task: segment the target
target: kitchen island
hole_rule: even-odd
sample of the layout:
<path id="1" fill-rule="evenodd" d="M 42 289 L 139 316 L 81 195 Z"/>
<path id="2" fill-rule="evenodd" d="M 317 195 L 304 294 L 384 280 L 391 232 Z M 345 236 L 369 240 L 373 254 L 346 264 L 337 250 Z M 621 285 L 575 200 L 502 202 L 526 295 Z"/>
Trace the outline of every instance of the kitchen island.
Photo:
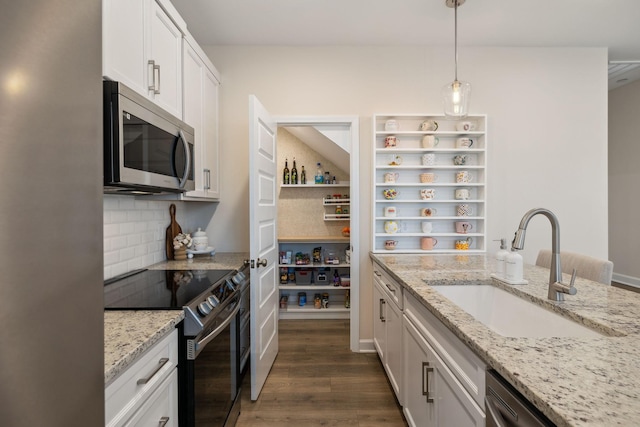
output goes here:
<path id="1" fill-rule="evenodd" d="M 577 295 L 567 295 L 563 303 L 547 300 L 549 269 L 526 265 L 524 273 L 527 285 L 511 286 L 490 278 L 494 268 L 493 259 L 482 254 L 456 255 L 401 255 L 371 254 L 371 258 L 376 262 L 409 293 L 413 295 L 450 330 L 490 367 L 494 369 L 558 426 L 585 426 L 638 425 L 640 421 L 640 371 L 636 363 L 640 348 L 640 294 L 576 278 Z M 478 321 L 433 289 L 431 285 L 473 285 L 492 284 L 575 320 L 605 335 L 597 338 L 510 338 L 499 335 Z"/>

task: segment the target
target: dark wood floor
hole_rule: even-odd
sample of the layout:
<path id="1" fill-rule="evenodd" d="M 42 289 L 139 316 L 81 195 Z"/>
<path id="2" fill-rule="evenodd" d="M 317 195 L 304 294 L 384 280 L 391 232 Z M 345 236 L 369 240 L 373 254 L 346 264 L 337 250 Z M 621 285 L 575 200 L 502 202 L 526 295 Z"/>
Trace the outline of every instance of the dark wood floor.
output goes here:
<path id="1" fill-rule="evenodd" d="M 379 427 L 403 427 L 407 426 L 377 355 L 354 353 L 349 350 L 349 320 L 286 320 L 279 323 L 279 353 L 259 398 L 255 403 L 250 400 L 250 375 L 246 375 L 243 383 L 241 409 L 237 427 L 300 427 L 332 426 Z"/>

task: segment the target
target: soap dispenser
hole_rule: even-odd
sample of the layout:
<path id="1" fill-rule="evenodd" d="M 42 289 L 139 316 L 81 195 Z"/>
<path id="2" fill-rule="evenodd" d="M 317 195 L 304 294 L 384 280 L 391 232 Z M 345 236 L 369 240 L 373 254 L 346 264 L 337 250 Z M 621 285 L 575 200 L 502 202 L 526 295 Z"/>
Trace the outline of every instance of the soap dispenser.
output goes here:
<path id="1" fill-rule="evenodd" d="M 511 248 L 511 252 L 509 252 L 505 259 L 505 279 L 510 282 L 514 283 L 523 281 L 523 260 L 521 255 L 515 250 Z"/>
<path id="2" fill-rule="evenodd" d="M 506 263 L 505 265 L 507 255 L 510 253 L 507 251 L 506 240 L 505 238 L 500 238 L 500 250 L 496 253 L 495 257 L 496 263 L 496 271 L 495 273 L 498 278 L 505 278 L 506 272 Z"/>

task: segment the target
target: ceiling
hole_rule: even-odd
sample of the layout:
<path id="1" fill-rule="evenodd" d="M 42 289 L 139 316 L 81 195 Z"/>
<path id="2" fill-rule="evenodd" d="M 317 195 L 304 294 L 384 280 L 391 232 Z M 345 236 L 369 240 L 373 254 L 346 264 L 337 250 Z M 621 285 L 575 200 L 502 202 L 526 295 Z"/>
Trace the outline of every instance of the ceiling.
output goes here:
<path id="1" fill-rule="evenodd" d="M 187 23 L 190 32 L 203 45 L 420 45 L 453 46 L 453 10 L 445 6 L 445 0 L 194 0 L 171 0 Z M 608 47 L 610 60 L 619 61 L 640 60 L 640 0 L 469 0 L 458 9 L 458 41 L 460 46 L 591 47 Z M 640 72 L 636 72 L 626 83 L 640 76 Z M 619 80 L 627 76 L 618 75 L 613 78 Z"/>

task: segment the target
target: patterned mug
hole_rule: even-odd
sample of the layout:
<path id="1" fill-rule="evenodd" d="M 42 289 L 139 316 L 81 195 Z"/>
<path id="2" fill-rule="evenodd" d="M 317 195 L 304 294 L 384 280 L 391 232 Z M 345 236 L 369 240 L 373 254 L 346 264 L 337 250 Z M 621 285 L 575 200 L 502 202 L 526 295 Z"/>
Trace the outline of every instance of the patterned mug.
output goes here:
<path id="1" fill-rule="evenodd" d="M 457 216 L 468 216 L 472 215 L 472 209 L 470 205 L 468 204 L 459 204 L 461 205 L 457 205 L 456 212 L 457 212 Z"/>

